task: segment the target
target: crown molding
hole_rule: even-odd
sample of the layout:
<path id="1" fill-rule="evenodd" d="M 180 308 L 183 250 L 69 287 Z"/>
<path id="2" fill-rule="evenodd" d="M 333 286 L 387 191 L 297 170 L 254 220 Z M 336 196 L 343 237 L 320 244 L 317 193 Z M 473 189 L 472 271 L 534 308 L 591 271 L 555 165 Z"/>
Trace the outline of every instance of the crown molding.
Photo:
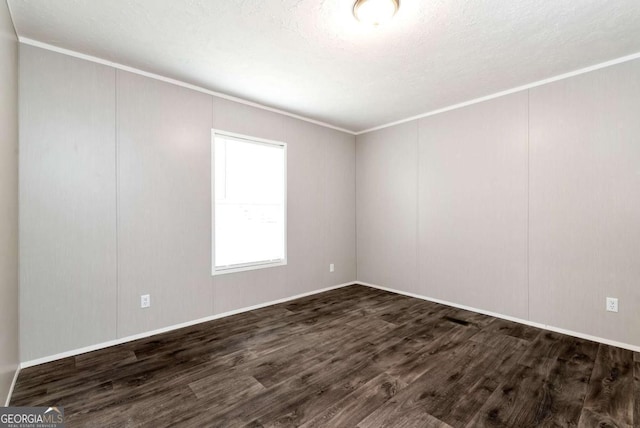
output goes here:
<path id="1" fill-rule="evenodd" d="M 264 110 L 272 112 L 332 129 L 352 135 L 357 135 L 354 131 L 343 128 L 327 123 L 261 104 L 237 97 L 214 91 L 178 80 L 125 65 L 75 51 L 63 48 L 21 36 L 18 36 L 18 41 L 23 44 L 32 46 L 89 61 L 147 77 L 217 97 Z"/>
<path id="2" fill-rule="evenodd" d="M 431 111 L 375 127 L 360 131 L 355 132 L 355 135 L 360 135 L 390 127 L 423 118 L 472 105 L 507 95 L 526 90 L 590 72 L 626 62 L 632 61 L 640 58 L 640 52 L 625 56 L 583 68 L 548 78 L 502 91 L 467 101 Z"/>

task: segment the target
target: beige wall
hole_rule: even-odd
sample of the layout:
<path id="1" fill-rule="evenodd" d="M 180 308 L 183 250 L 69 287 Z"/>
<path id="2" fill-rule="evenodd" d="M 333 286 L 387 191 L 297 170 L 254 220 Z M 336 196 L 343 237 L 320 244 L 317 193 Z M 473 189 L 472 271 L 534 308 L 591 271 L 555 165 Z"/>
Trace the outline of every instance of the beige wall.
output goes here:
<path id="1" fill-rule="evenodd" d="M 413 292 L 419 292 L 417 273 L 417 189 L 418 129 L 417 122 L 411 122 L 357 137 L 356 175 L 357 221 L 357 252 L 358 280 Z"/>
<path id="2" fill-rule="evenodd" d="M 530 90 L 530 297 L 531 319 L 640 346 L 640 60 L 629 62 Z M 619 313 L 611 313 L 604 310 L 606 296 L 619 298 Z"/>
<path id="3" fill-rule="evenodd" d="M 640 265 L 637 260 L 640 249 L 640 140 L 640 60 L 636 60 L 502 97 L 356 137 L 357 174 L 358 280 L 640 347 L 640 324 L 636 321 L 640 308 Z M 605 312 L 606 296 L 620 298 L 620 313 Z"/>
<path id="4" fill-rule="evenodd" d="M 421 293 L 432 297 L 520 318 L 527 319 L 527 92 L 515 94 L 419 120 L 419 178 L 418 235 L 419 273 Z"/>
<path id="5" fill-rule="evenodd" d="M 18 43 L 7 7 L 6 2 L 0 2 L 0 327 L 0 399 L 0 406 L 4 404 L 19 361 L 18 354 L 18 110 Z"/>
<path id="6" fill-rule="evenodd" d="M 331 286 L 355 280 L 355 136 L 137 75 L 33 47 L 21 45 L 21 115 L 22 183 L 21 244 L 23 265 L 21 359 L 27 361 Z M 288 145 L 288 266 L 211 277 L 211 244 L 210 150 L 212 128 L 283 141 Z M 139 309 L 140 294 L 151 294 L 152 307 Z M 328 263 L 335 263 L 335 273 L 329 273 Z M 55 302 L 54 306 L 42 299 L 43 294 Z"/>
<path id="7" fill-rule="evenodd" d="M 20 46 L 20 288 L 21 360 L 47 355 L 50 350 L 65 350 L 113 339 L 116 332 L 116 315 L 113 309 L 116 301 L 116 194 L 115 131 L 113 126 L 115 111 L 115 71 L 109 67 L 74 59 L 32 47 Z"/>
<path id="8" fill-rule="evenodd" d="M 118 70 L 117 74 L 118 232 L 118 338 L 212 315 L 212 293 L 210 258 L 211 205 L 210 198 L 210 159 L 212 103 L 211 96 L 166 83 Z M 152 306 L 144 310 L 140 309 L 141 294 L 151 294 Z"/>
<path id="9" fill-rule="evenodd" d="M 21 361 L 26 361 L 355 280 L 359 280 L 639 346 L 640 331 L 633 315 L 640 311 L 639 266 L 633 258 L 639 251 L 639 161 L 640 61 L 626 63 L 460 109 L 355 137 L 310 123 L 34 47 L 21 46 L 21 299 Z M 212 128 L 288 142 L 288 266 L 210 277 L 210 132 Z M 1 181 L 10 195 L 8 237 L 1 242 L 16 242 L 15 178 Z M 17 257 L 10 252 L 0 273 L 8 272 L 8 302 L 15 301 Z M 15 337 L 9 328 L 6 365 L 15 369 Z M 0 172 L 15 172 L 15 145 L 9 144 L 2 162 L 14 161 Z M 620 297 L 619 314 L 604 311 L 605 296 Z M 139 310 L 139 294 L 152 294 L 152 308 Z M 16 325 L 15 304 L 0 312 Z M 334 274 L 328 271 L 329 262 L 337 265 Z"/>

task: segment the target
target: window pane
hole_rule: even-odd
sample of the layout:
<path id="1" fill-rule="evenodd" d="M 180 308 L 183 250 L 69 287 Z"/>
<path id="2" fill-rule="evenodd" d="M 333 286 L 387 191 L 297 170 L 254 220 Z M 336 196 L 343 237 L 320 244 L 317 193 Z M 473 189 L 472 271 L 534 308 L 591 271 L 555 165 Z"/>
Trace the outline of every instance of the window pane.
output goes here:
<path id="1" fill-rule="evenodd" d="M 285 152 L 283 146 L 251 142 L 215 135 L 215 172 L 214 177 L 215 185 L 215 264 L 216 268 L 245 264 L 284 260 L 285 256 Z"/>

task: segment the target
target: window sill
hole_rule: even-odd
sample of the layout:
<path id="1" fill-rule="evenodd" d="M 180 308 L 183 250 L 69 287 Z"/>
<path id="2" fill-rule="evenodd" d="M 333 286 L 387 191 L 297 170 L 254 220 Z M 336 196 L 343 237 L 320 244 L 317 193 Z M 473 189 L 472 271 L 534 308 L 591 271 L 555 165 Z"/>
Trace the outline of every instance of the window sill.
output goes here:
<path id="1" fill-rule="evenodd" d="M 286 259 L 278 261 L 266 263 L 250 264 L 226 268 L 214 268 L 212 275 L 215 276 L 233 273 L 255 270 L 283 266 L 287 265 Z"/>

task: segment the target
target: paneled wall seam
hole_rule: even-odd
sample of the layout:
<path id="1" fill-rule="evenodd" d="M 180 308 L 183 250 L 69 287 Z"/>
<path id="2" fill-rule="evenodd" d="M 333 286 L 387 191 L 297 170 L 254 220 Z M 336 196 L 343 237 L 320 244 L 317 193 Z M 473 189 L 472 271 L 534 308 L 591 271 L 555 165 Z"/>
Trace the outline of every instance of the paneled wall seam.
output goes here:
<path id="1" fill-rule="evenodd" d="M 421 177 L 420 168 L 420 131 L 419 120 L 415 120 L 416 130 L 416 171 L 416 195 L 415 199 L 416 207 L 416 216 L 415 223 L 416 233 L 415 252 L 416 256 L 415 263 L 415 270 L 414 274 L 417 282 L 417 287 L 421 289 L 422 285 L 419 266 L 420 254 L 419 248 L 420 248 L 419 240 L 420 234 L 420 202 L 419 204 L 420 196 L 420 175 Z"/>
<path id="2" fill-rule="evenodd" d="M 210 213 L 210 229 L 209 238 L 211 241 L 208 246 L 209 250 L 209 259 L 212 270 L 213 268 L 213 247 L 214 243 L 213 230 L 214 226 L 213 219 L 213 206 L 214 202 L 213 197 L 213 187 L 214 165 L 210 164 L 209 170 L 210 174 L 209 178 L 211 187 L 209 192 L 211 196 Z M 214 275 L 210 275 L 211 297 L 211 315 L 215 315 L 215 305 L 216 293 L 215 282 L 216 280 Z M 212 133 L 215 126 L 216 103 L 216 99 L 214 96 L 210 96 L 211 100 L 211 131 Z M 212 136 L 209 145 L 209 150 L 213 151 L 213 138 Z M 212 159 L 211 152 L 209 158 Z"/>
<path id="3" fill-rule="evenodd" d="M 354 220 L 355 256 L 355 280 L 357 281 L 359 278 L 358 255 L 358 229 L 357 225 L 358 213 L 358 206 L 357 201 L 358 193 L 357 178 L 358 174 L 357 170 L 358 146 L 358 138 L 357 134 L 354 138 L 354 199 Z"/>
<path id="4" fill-rule="evenodd" d="M 22 180 L 20 168 L 21 149 L 20 130 L 20 123 L 21 97 L 19 92 L 20 90 L 20 77 L 22 73 L 22 51 L 18 45 L 18 99 L 17 97 L 18 104 L 17 106 L 18 116 L 18 187 L 17 191 L 18 203 L 18 257 L 17 275 L 18 283 L 18 316 L 18 362 L 23 361 L 23 348 L 20 341 L 21 339 L 21 322 L 20 310 L 21 306 L 22 266 L 21 268 L 22 258 L 21 256 L 22 250 L 21 232 L 22 228 L 22 217 L 20 213 L 20 200 L 22 189 Z"/>
<path id="5" fill-rule="evenodd" d="M 527 244 L 526 253 L 526 264 L 527 286 L 527 320 L 531 321 L 530 310 L 530 90 L 527 88 L 527 151 L 526 149 L 527 157 L 527 179 L 526 183 L 527 189 L 527 205 L 526 209 L 527 215 L 527 227 L 526 246 Z"/>
<path id="6" fill-rule="evenodd" d="M 118 79 L 119 71 L 115 69 L 114 76 L 114 98 L 115 102 L 114 115 L 114 126 L 115 148 L 115 227 L 115 241 L 116 245 L 115 264 L 116 273 L 115 280 L 115 289 L 116 303 L 114 308 L 115 312 L 115 334 L 116 338 L 119 338 L 119 318 L 118 314 L 119 308 L 119 196 L 120 192 L 119 185 L 119 144 L 118 121 Z"/>

